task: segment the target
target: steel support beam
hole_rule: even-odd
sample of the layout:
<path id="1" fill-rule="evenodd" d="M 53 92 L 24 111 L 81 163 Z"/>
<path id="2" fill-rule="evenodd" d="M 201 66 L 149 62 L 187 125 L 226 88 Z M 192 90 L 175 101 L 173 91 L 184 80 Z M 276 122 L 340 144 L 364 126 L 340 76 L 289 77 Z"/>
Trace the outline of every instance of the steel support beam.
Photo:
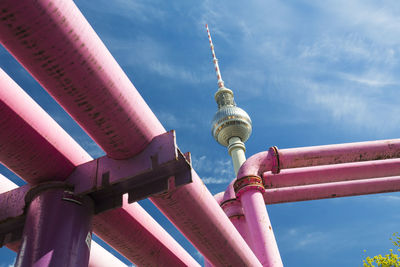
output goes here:
<path id="1" fill-rule="evenodd" d="M 163 194 L 192 182 L 192 174 L 190 162 L 190 158 L 186 159 L 176 146 L 174 130 L 154 138 L 144 151 L 136 156 L 126 160 L 113 160 L 106 156 L 77 166 L 69 178 L 62 182 L 47 182 L 36 185 L 26 185 L 6 192 L 0 195 L 0 235 L 1 245 L 19 240 L 21 236 L 21 229 L 30 215 L 25 212 L 33 197 L 40 192 L 46 192 L 55 187 L 60 187 L 64 189 L 62 199 L 79 203 L 81 199 L 88 197 L 93 201 L 93 213 L 97 214 L 111 209 L 120 208 L 123 204 L 123 195 L 128 194 L 127 202 L 131 203 L 155 194 Z M 39 207 L 47 207 L 43 205 Z"/>

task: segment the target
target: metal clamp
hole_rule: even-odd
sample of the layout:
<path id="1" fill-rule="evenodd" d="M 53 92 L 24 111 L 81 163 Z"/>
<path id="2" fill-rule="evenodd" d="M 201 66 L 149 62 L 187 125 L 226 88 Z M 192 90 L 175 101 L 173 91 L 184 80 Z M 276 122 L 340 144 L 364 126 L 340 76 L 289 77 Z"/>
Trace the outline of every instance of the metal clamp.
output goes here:
<path id="1" fill-rule="evenodd" d="M 237 197 L 238 198 L 240 198 L 241 194 L 249 190 L 257 190 L 263 193 L 265 190 L 263 183 L 262 178 L 261 178 L 257 176 L 245 176 L 235 181 L 233 185 L 234 190 Z"/>
<path id="2" fill-rule="evenodd" d="M 277 146 L 274 146 L 269 148 L 269 153 L 273 156 L 272 161 L 272 167 L 271 171 L 273 174 L 277 174 L 280 173 L 281 168 L 280 163 L 279 152 Z"/>

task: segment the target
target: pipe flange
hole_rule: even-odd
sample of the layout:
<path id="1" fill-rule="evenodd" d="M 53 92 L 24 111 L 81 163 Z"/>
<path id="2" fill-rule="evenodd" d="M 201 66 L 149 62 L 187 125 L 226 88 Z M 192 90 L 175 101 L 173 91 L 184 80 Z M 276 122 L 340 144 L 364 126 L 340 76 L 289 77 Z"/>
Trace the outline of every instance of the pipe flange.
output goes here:
<path id="1" fill-rule="evenodd" d="M 221 203 L 220 207 L 224 210 L 225 214 L 231 219 L 234 218 L 240 218 L 244 216 L 244 213 L 242 208 L 241 203 L 239 199 L 235 198 L 236 199 L 230 199 Z"/>
<path id="2" fill-rule="evenodd" d="M 269 154 L 270 152 L 273 157 L 272 160 L 272 166 L 271 171 L 273 174 L 277 174 L 280 173 L 281 168 L 280 163 L 279 152 L 277 146 L 274 146 L 269 148 Z"/>
<path id="3" fill-rule="evenodd" d="M 245 176 L 235 181 L 234 185 L 233 186 L 237 198 L 240 198 L 241 194 L 242 194 L 247 191 L 252 190 L 257 190 L 262 193 L 266 192 L 264 187 L 262 178 L 261 178 L 257 176 Z"/>

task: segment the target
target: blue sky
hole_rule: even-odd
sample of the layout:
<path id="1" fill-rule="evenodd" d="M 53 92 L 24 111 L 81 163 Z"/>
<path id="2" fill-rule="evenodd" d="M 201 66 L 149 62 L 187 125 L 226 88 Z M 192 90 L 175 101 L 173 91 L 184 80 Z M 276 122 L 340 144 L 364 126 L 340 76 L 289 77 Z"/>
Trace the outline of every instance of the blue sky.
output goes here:
<path id="1" fill-rule="evenodd" d="M 194 167 L 213 194 L 223 191 L 234 175 L 226 149 L 215 142 L 210 133 L 210 122 L 217 108 L 213 97 L 217 87 L 205 26 L 209 25 L 225 85 L 234 91 L 236 102 L 252 117 L 254 131 L 247 144 L 247 156 L 263 151 L 274 145 L 285 148 L 384 139 L 398 138 L 400 127 L 399 85 L 400 57 L 400 3 L 396 1 L 341 0 L 331 1 L 215 1 L 107 0 L 87 1 L 80 0 L 75 2 L 165 127 L 177 130 L 177 140 L 181 150 L 192 152 Z M 392 233 L 399 231 L 399 216 L 400 193 L 272 205 L 267 207 L 285 266 L 360 266 L 366 254 L 386 253 L 391 246 L 389 239 Z M 23 88 L 72 136 L 95 158 L 104 154 L 74 122 L 4 49 L 0 46 L 0 66 Z M 201 263 L 201 256 L 148 201 L 141 201 L 142 205 Z M 0 250 L 0 262 L 7 266 L 13 262 L 15 254 L 4 248 Z M 18 183 L 23 183 L 2 166 L 1 173 Z"/>

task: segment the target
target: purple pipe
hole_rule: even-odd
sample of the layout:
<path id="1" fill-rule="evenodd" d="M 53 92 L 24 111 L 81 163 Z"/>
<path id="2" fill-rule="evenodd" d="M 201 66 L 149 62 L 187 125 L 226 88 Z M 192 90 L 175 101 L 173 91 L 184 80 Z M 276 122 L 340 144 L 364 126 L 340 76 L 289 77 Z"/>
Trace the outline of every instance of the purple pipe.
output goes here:
<path id="1" fill-rule="evenodd" d="M 0 124 L 3 128 L 0 132 L 0 158 L 2 163 L 29 183 L 38 183 L 55 179 L 64 181 L 77 165 L 93 159 L 35 102 L 7 75 L 0 68 L 0 113 Z M 156 265 L 161 261 L 172 266 L 198 266 L 197 262 L 149 215 L 136 203 L 122 207 L 93 217 L 93 229 L 96 234 L 115 248 L 123 255 L 137 265 Z M 123 221 L 125 228 L 117 228 L 117 227 Z M 108 265 L 111 266 L 118 266 L 119 262 Z M 48 164 L 50 157 L 53 164 Z M 154 257 L 155 253 L 159 257 Z"/>
<path id="2" fill-rule="evenodd" d="M 47 0 L 31 1 L 1 1 L 1 9 L 0 39 L 3 44 L 18 60 L 88 133 L 111 158 L 122 159 L 135 155 L 147 145 L 151 139 L 165 131 L 157 119 L 96 34 L 72 1 L 51 1 Z M 245 242 L 229 221 L 206 188 L 200 184 L 199 178 L 195 176 L 194 183 L 172 191 L 167 195 L 151 199 L 200 251 L 212 263 L 216 265 L 226 264 L 256 266 L 260 264 Z M 208 207 L 215 207 L 214 212 Z"/>
<path id="3" fill-rule="evenodd" d="M 370 179 L 349 181 L 338 182 L 288 187 L 266 190 L 264 194 L 264 200 L 266 204 L 272 204 L 302 201 L 322 199 L 331 198 L 372 194 L 394 192 L 400 191 L 400 176 L 395 176 L 393 177 L 386 177 Z"/>
<path id="4" fill-rule="evenodd" d="M 400 159 L 389 159 L 385 160 L 380 160 L 327 165 L 311 167 L 305 167 L 282 170 L 279 174 L 273 174 L 270 172 L 264 172 L 263 177 L 265 188 L 277 188 L 295 186 L 316 184 L 334 182 L 365 179 L 380 177 L 394 176 L 400 174 Z"/>
<path id="5" fill-rule="evenodd" d="M 91 245 L 89 262 L 88 267 L 107 267 L 111 266 L 116 267 L 125 267 L 127 266 L 118 259 L 113 255 L 98 244 L 92 240 Z M 0 173 L 0 194 L 9 191 L 18 187 L 17 185 L 2 175 Z M 6 246 L 10 249 L 18 253 L 21 244 L 19 240 L 18 242 L 8 243 Z"/>
<path id="6" fill-rule="evenodd" d="M 70 201 L 65 200 L 64 188 L 53 188 L 48 190 L 41 192 L 33 198 L 28 207 L 26 217 L 20 248 L 15 265 L 21 267 L 48 267 L 52 266 L 69 267 L 84 267 L 88 266 L 91 241 L 91 221 L 93 213 L 93 201 L 88 197 L 82 198 L 80 204 Z"/>

